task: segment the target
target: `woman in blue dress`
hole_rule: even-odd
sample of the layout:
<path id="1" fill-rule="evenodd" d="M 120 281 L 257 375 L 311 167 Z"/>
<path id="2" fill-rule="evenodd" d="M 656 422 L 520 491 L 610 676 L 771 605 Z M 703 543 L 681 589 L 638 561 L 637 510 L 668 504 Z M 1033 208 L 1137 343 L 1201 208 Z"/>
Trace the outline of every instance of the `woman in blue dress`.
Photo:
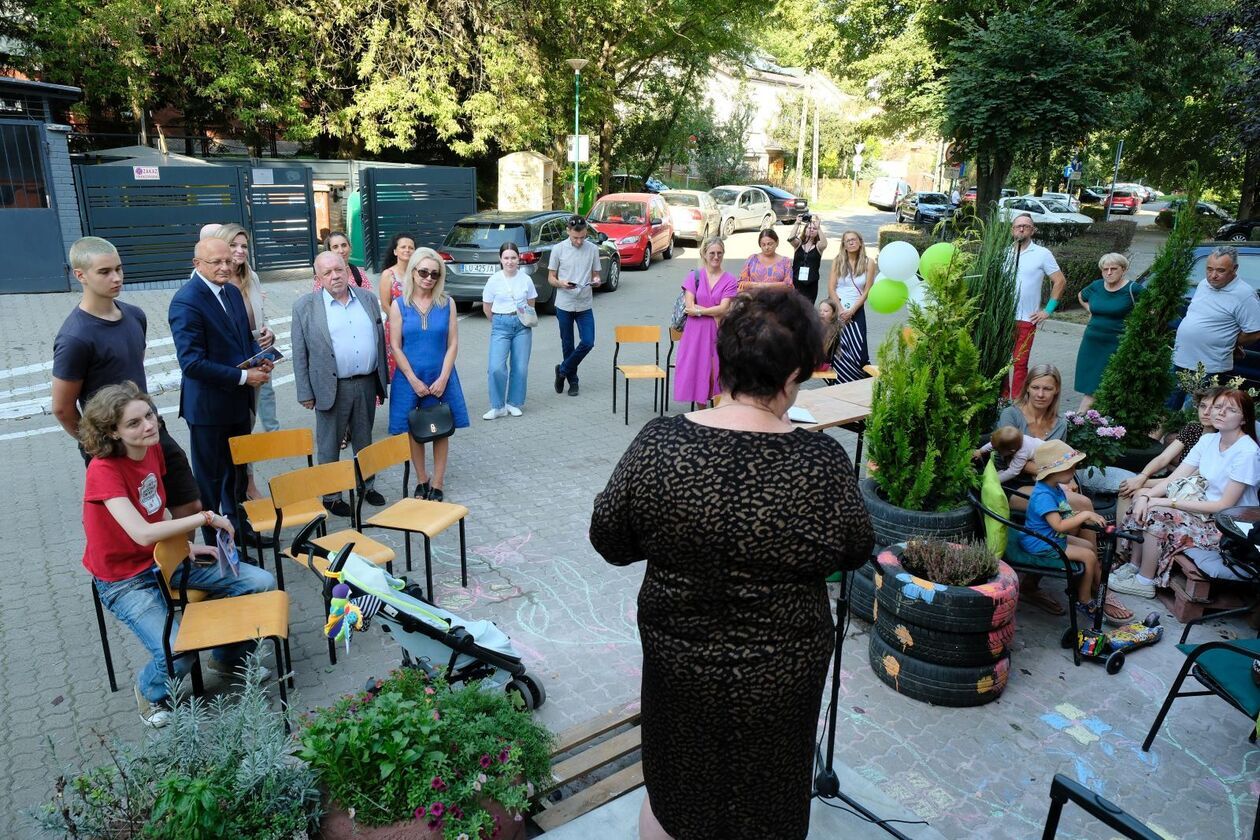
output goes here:
<path id="1" fill-rule="evenodd" d="M 390 434 L 409 432 L 408 415 L 415 406 L 427 407 L 442 403 L 450 405 L 456 428 L 469 427 L 469 419 L 455 364 L 458 347 L 456 307 L 444 290 L 445 265 L 436 252 L 428 248 L 419 248 L 410 258 L 402 282 L 402 294 L 389 305 L 390 341 L 397 366 L 390 391 Z M 442 501 L 450 437 L 432 442 L 432 475 L 426 469 L 424 445 L 410 438 L 412 459 L 418 482 L 414 494 L 416 498 Z"/>

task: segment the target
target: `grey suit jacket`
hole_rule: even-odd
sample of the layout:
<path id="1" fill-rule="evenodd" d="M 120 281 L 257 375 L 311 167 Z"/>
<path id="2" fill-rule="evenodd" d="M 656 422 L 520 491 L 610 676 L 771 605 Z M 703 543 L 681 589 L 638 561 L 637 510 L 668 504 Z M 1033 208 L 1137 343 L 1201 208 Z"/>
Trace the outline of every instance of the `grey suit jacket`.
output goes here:
<path id="1" fill-rule="evenodd" d="M 335 358 L 321 290 L 305 294 L 294 303 L 291 328 L 292 358 L 298 402 L 314 400 L 314 409 L 324 411 L 332 408 L 336 397 L 337 379 Z M 378 397 L 385 398 L 388 387 L 388 369 L 381 312 L 377 297 L 369 290 L 350 286 L 349 293 L 357 297 L 360 304 L 373 320 L 375 327 L 377 350 L 376 357 L 376 380 Z"/>

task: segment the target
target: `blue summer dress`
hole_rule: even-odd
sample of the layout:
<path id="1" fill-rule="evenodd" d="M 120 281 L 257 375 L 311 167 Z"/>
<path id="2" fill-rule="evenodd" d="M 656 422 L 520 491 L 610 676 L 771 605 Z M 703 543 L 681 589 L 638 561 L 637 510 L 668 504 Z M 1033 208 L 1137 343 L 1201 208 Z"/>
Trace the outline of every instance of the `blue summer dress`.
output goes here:
<path id="1" fill-rule="evenodd" d="M 447 348 L 452 300 L 448 297 L 447 302 L 440 306 L 435 303 L 427 316 L 423 316 L 412 306 L 404 304 L 401 298 L 397 299 L 402 315 L 402 349 L 416 376 L 425 383 L 431 383 L 440 375 Z M 394 435 L 408 431 L 408 414 L 417 404 L 427 407 L 442 402 L 450 405 L 456 428 L 469 427 L 469 418 L 457 371 L 454 367 L 441 400 L 431 395 L 419 399 L 401 370 L 395 370 L 390 395 L 389 433 Z"/>

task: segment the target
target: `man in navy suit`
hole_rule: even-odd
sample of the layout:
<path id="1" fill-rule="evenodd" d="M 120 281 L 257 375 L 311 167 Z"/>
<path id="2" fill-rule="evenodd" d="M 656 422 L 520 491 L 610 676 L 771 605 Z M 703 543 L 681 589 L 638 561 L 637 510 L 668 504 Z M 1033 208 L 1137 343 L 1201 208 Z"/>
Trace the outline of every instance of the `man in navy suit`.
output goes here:
<path id="1" fill-rule="evenodd" d="M 271 362 L 244 370 L 236 366 L 261 350 L 252 337 L 242 295 L 229 281 L 233 269 L 228 242 L 214 238 L 200 240 L 195 249 L 193 276 L 172 297 L 168 315 L 177 356 L 183 375 L 179 414 L 190 426 L 192 468 L 198 483 L 203 509 L 218 512 L 233 521 L 239 543 L 249 535 L 242 534 L 237 517 L 238 486 L 244 487 L 232 462 L 228 438 L 251 433 L 250 413 L 256 387 L 270 379 Z"/>

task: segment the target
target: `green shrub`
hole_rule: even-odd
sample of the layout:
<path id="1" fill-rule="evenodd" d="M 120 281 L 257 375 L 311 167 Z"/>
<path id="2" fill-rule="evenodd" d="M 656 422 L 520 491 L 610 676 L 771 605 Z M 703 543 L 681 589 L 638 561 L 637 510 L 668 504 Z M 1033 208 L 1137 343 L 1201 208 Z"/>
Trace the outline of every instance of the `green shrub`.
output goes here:
<path id="1" fill-rule="evenodd" d="M 1100 205 L 1081 205 L 1079 209 L 1080 213 L 1089 217 L 1096 222 L 1102 222 L 1106 214 L 1105 209 Z"/>
<path id="2" fill-rule="evenodd" d="M 110 763 L 73 777 L 59 776 L 53 798 L 37 815 L 44 830 L 63 837 L 122 838 L 175 838 L 291 840 L 305 836 L 319 824 L 321 796 L 312 770 L 290 756 L 291 739 L 285 731 L 283 714 L 272 709 L 270 700 L 260 684 L 261 672 L 256 653 L 247 669 L 245 684 L 239 695 L 219 695 L 207 704 L 196 698 L 174 707 L 170 724 L 137 746 L 109 745 Z"/>
<path id="3" fill-rule="evenodd" d="M 1098 229 L 1114 232 L 1116 246 L 1113 251 L 1125 254 L 1131 246 L 1138 224 L 1134 221 L 1113 219 L 1099 224 L 1090 224 L 1088 232 Z"/>
<path id="4" fill-rule="evenodd" d="M 1174 384 L 1171 371 L 1174 334 L 1169 325 L 1180 311 L 1193 263 L 1193 249 L 1199 240 L 1196 209 L 1198 190 L 1196 186 L 1176 216 L 1172 231 L 1151 267 L 1145 291 L 1129 316 L 1118 348 L 1109 361 L 1096 394 L 1096 409 L 1127 429 L 1134 439 L 1160 426 L 1165 417 L 1164 403 Z"/>
<path id="5" fill-rule="evenodd" d="M 1059 303 L 1059 309 L 1079 308 L 1078 293 L 1100 276 L 1098 261 L 1102 255 L 1111 251 L 1114 243 L 1101 241 L 1093 237 L 1085 237 L 1050 248 L 1066 279 L 1065 289 Z M 1042 300 L 1048 301 L 1051 287 L 1049 280 L 1043 283 Z"/>
<path id="6" fill-rule="evenodd" d="M 1040 244 L 1049 246 L 1069 241 L 1077 237 L 1086 231 L 1090 225 L 1074 222 L 1062 222 L 1060 223 L 1045 223 L 1038 225 L 1035 240 Z"/>
<path id="7" fill-rule="evenodd" d="M 910 539 L 906 544 L 900 558 L 901 564 L 912 574 L 933 582 L 953 586 L 967 586 L 987 581 L 998 573 L 998 561 L 983 542 L 970 541 L 955 543 L 937 539 Z"/>
<path id="8" fill-rule="evenodd" d="M 1014 263 L 1011 259 L 1011 223 L 995 216 L 986 223 L 978 219 L 967 235 L 955 241 L 955 246 L 971 259 L 963 263 L 969 297 L 975 304 L 976 318 L 971 334 L 980 356 L 979 368 L 981 377 L 1000 382 L 1011 366 L 1015 332 L 1016 290 Z M 986 409 L 977 415 L 977 429 L 988 429 L 996 417 L 996 407 Z"/>
<path id="9" fill-rule="evenodd" d="M 893 224 L 880 226 L 878 236 L 878 246 L 881 251 L 890 242 L 901 241 L 908 242 L 921 252 L 935 242 L 930 234 L 918 226 L 907 224 Z"/>
<path id="10" fill-rule="evenodd" d="M 1256 227 L 1251 230 L 1249 237 L 1249 241 L 1256 242 L 1260 242 L 1260 227 Z"/>

